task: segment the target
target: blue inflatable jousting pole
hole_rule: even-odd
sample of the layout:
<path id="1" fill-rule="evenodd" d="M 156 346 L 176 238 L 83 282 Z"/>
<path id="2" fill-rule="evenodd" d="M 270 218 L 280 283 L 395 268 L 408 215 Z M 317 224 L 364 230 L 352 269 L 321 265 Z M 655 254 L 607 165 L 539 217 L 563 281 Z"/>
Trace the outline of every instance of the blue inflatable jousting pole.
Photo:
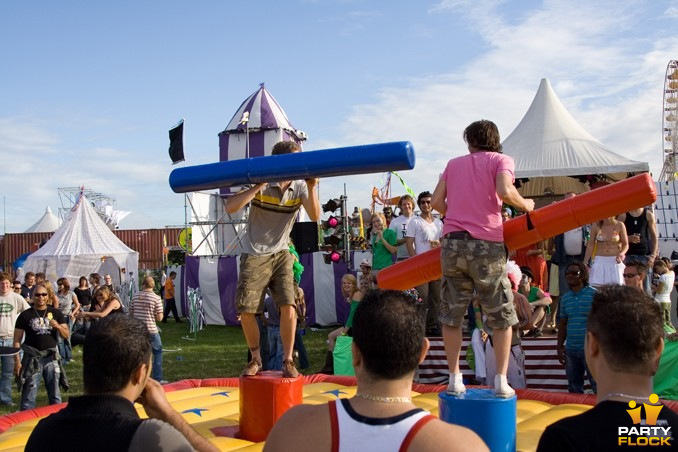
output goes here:
<path id="1" fill-rule="evenodd" d="M 176 169 L 171 172 L 169 179 L 170 186 L 174 192 L 180 193 L 267 182 L 278 182 L 282 181 L 364 174 L 391 171 L 413 169 L 415 165 L 414 148 L 410 142 L 390 142 L 287 154 L 258 157 L 200 165 Z"/>

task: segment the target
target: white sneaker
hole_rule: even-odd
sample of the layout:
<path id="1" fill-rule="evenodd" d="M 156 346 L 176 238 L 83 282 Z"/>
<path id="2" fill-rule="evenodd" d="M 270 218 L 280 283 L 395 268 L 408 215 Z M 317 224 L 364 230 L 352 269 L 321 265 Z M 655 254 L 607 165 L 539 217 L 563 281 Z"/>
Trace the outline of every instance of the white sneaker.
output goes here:
<path id="1" fill-rule="evenodd" d="M 450 374 L 450 378 L 448 386 L 446 392 L 451 395 L 459 395 L 465 393 L 466 389 L 463 383 L 463 377 L 461 373 L 454 374 Z"/>
<path id="2" fill-rule="evenodd" d="M 495 395 L 501 398 L 507 398 L 514 397 L 515 393 L 514 389 L 510 387 L 508 383 L 505 375 L 497 374 L 494 381 Z"/>

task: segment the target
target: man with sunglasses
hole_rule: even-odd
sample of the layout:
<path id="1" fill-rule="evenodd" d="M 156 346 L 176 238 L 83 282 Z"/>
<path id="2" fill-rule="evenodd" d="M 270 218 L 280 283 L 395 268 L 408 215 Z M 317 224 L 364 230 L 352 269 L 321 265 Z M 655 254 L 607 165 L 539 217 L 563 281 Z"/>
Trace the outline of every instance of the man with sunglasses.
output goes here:
<path id="1" fill-rule="evenodd" d="M 6 273 L 2 272 L 0 275 L 0 345 L 9 347 L 13 346 L 14 327 L 18 315 L 30 307 L 26 301 L 16 290 L 16 284 L 14 284 L 15 290 L 12 290 L 12 286 L 10 276 Z M 12 380 L 14 364 L 14 360 L 12 356 L 2 356 L 0 359 L 1 366 L 0 387 L 0 405 L 9 406 L 13 406 L 12 397 Z M 21 289 L 21 285 L 19 283 L 19 293 Z"/>
<path id="2" fill-rule="evenodd" d="M 630 260 L 632 261 L 627 261 L 625 269 L 623 274 L 624 280 L 626 286 L 632 287 L 644 292 L 644 283 L 648 270 L 648 269 L 642 261 L 636 260 Z"/>
<path id="3" fill-rule="evenodd" d="M 443 222 L 433 217 L 431 204 L 432 194 L 427 190 L 418 195 L 417 203 L 420 209 L 421 215 L 412 220 L 406 235 L 406 246 L 410 256 L 418 255 L 440 246 L 440 240 L 442 236 Z M 426 304 L 427 309 L 426 332 L 427 337 L 436 336 L 441 336 L 442 332 L 440 327 L 439 314 L 441 299 L 441 278 L 421 285 L 416 288 L 419 294 Z"/>
<path id="4" fill-rule="evenodd" d="M 590 373 L 584 354 L 584 343 L 586 335 L 588 316 L 596 289 L 588 284 L 588 271 L 584 263 L 576 261 L 566 267 L 565 276 L 570 290 L 561 296 L 557 348 L 558 361 L 565 366 L 568 383 L 568 391 L 572 393 L 584 393 L 584 374 L 586 374 L 595 394 L 596 391 L 596 383 Z"/>
<path id="5" fill-rule="evenodd" d="M 57 348 L 58 342 L 57 334 L 65 339 L 69 337 L 69 329 L 66 319 L 59 309 L 48 305 L 49 297 L 47 287 L 43 284 L 36 284 L 33 293 L 33 307 L 22 312 L 17 318 L 14 331 L 14 347 L 23 349 L 24 355 L 21 361 L 19 355 L 15 355 L 14 373 L 18 378 L 21 385 L 21 410 L 31 409 L 35 407 L 35 403 L 41 376 L 44 380 L 50 405 L 60 403 L 61 399 L 59 386 L 61 380 L 65 380 Z"/>

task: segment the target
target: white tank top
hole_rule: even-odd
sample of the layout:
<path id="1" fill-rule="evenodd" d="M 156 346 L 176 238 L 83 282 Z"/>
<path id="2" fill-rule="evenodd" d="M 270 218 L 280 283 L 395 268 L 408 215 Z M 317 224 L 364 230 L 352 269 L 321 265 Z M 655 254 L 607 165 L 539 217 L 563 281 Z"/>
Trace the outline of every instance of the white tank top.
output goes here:
<path id="1" fill-rule="evenodd" d="M 355 412 L 347 399 L 329 402 L 330 415 L 332 427 L 332 451 L 340 451 L 353 452 L 359 450 L 380 452 L 402 450 L 406 450 L 418 431 L 422 427 L 430 420 L 435 418 L 430 413 L 422 409 L 414 409 L 400 415 L 387 418 L 372 418 L 363 416 Z"/>

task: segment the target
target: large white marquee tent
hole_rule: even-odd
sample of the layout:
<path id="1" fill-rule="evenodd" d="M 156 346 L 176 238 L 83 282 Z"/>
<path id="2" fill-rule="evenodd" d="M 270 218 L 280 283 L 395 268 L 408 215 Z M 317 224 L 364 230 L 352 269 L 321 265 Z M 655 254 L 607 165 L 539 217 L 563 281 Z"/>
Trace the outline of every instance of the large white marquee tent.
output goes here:
<path id="1" fill-rule="evenodd" d="M 82 193 L 68 217 L 45 245 L 27 257 L 23 267 L 24 272 L 44 272 L 48 280 L 55 281 L 61 277 L 67 277 L 72 287 L 76 287 L 80 276 L 87 276 L 91 273 L 111 274 L 114 285 L 127 289 L 132 279 L 138 280 L 138 253 L 125 245 L 121 240 L 116 237 L 95 211 L 88 199 Z M 126 290 L 121 290 L 121 295 L 127 295 Z"/>
<path id="2" fill-rule="evenodd" d="M 628 159 L 613 152 L 595 138 L 568 112 L 559 99 L 547 79 L 542 79 L 538 90 L 527 112 L 511 134 L 502 143 L 504 153 L 514 158 L 516 179 L 529 178 L 529 182 L 523 184 L 520 191 L 524 196 L 540 196 L 546 194 L 561 195 L 569 191 L 580 193 L 589 189 L 586 185 L 571 176 L 602 175 L 609 181 L 617 181 L 626 178 L 629 173 L 637 173 L 650 171 L 648 163 Z"/>

